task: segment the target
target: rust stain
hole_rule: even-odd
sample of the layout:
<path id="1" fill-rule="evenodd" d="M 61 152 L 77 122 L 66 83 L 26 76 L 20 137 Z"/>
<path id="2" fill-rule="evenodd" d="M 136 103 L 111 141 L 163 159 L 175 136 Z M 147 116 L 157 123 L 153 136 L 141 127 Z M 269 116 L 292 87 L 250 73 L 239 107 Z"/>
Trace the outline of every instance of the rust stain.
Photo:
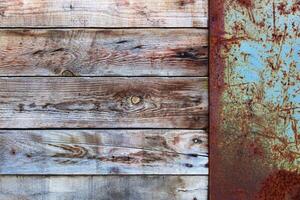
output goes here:
<path id="1" fill-rule="evenodd" d="M 217 167 L 221 165 L 219 161 L 220 155 L 219 150 L 217 145 L 219 141 L 217 134 L 219 132 L 219 128 L 217 124 L 220 120 L 220 116 L 215 113 L 219 113 L 221 105 L 220 104 L 220 94 L 222 93 L 224 84 L 223 85 L 224 80 L 222 78 L 224 67 L 224 59 L 219 59 L 219 55 L 221 52 L 221 48 L 222 46 L 221 41 L 223 40 L 224 30 L 224 0 L 215 0 L 210 2 L 209 7 L 210 31 L 210 35 L 209 41 L 210 45 L 209 58 L 209 77 L 210 75 L 209 84 L 210 103 L 209 110 L 210 115 L 209 120 L 209 132 L 210 130 L 209 138 L 209 149 L 210 151 L 209 168 L 210 179 L 209 183 L 210 193 L 209 198 L 213 200 L 217 200 L 219 198 L 218 194 L 224 194 L 222 191 L 222 187 L 216 187 L 214 186 L 221 185 L 225 186 L 226 183 L 224 179 L 223 174 L 222 168 Z"/>
<path id="2" fill-rule="evenodd" d="M 251 0 L 237 0 L 237 1 L 240 5 L 245 7 L 248 8 L 252 8 L 253 6 L 253 1 Z"/>
<path id="3" fill-rule="evenodd" d="M 269 1 L 261 0 L 217 0 L 210 3 L 210 46 L 210 174 L 210 196 L 212 200 L 225 199 L 235 200 L 270 199 L 299 199 L 300 141 L 300 114 L 300 96 L 299 92 L 300 62 L 300 16 L 299 1 L 289 0 L 280 1 L 276 0 Z M 276 184 L 278 178 L 281 183 L 276 189 L 269 185 Z M 293 186 L 289 185 L 289 179 L 293 179 Z"/>
<path id="4" fill-rule="evenodd" d="M 296 172 L 292 172 L 284 170 L 280 170 L 271 174 L 271 175 L 266 178 L 262 184 L 262 186 L 257 197 L 258 200 L 299 200 L 300 198 L 300 174 Z"/>

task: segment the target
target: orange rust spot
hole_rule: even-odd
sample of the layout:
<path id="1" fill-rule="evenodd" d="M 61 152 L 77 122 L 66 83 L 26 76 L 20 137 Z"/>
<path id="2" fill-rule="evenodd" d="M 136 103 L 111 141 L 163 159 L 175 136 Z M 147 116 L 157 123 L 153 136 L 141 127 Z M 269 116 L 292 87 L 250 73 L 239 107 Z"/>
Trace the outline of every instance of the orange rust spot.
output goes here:
<path id="1" fill-rule="evenodd" d="M 283 2 L 279 3 L 279 5 L 277 7 L 278 10 L 281 15 L 286 14 L 290 14 L 286 11 L 287 7 L 287 3 L 286 2 Z"/>
<path id="2" fill-rule="evenodd" d="M 248 8 L 252 8 L 254 4 L 253 4 L 252 0 L 237 0 L 237 1 L 240 5 L 245 7 Z"/>
<path id="3" fill-rule="evenodd" d="M 284 170 L 280 170 L 272 174 L 263 182 L 262 187 L 260 191 L 257 196 L 257 200 L 299 200 L 300 198 L 300 174 L 296 172 L 291 172 Z"/>
<path id="4" fill-rule="evenodd" d="M 291 10 L 292 14 L 294 14 L 299 11 L 300 11 L 300 2 L 298 1 L 299 2 L 295 2 L 292 7 Z"/>
<path id="5" fill-rule="evenodd" d="M 255 140 L 255 141 L 249 143 L 247 146 L 248 151 L 249 155 L 254 156 L 258 156 L 262 158 L 263 158 L 264 154 L 264 150 L 262 146 L 262 145 L 259 140 Z"/>

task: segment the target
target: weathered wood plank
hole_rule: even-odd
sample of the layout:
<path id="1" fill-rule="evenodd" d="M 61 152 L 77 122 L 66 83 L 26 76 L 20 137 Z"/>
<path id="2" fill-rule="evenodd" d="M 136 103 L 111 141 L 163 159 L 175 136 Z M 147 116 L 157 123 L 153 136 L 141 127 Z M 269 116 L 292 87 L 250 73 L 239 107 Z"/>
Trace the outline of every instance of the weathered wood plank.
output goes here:
<path id="1" fill-rule="evenodd" d="M 207 165 L 208 161 L 207 140 L 207 135 L 204 131 L 196 130 L 64 130 L 19 130 L 15 131 L 0 131 L 0 174 L 207 174 L 208 170 Z"/>
<path id="2" fill-rule="evenodd" d="M 9 78 L 0 78 L 0 128 L 154 128 L 207 128 L 208 109 L 207 86 L 207 78 L 124 78 L 98 77 L 90 78 L 76 77 L 72 78 L 58 77 L 13 77 Z"/>
<path id="3" fill-rule="evenodd" d="M 207 0 L 131 0 L 103 0 L 99 1 L 91 0 L 74 0 L 70 1 L 52 0 L 0 0 L 1 15 L 0 26 L 5 27 L 51 27 L 55 26 L 62 27 L 207 27 Z"/>
<path id="4" fill-rule="evenodd" d="M 207 0 L 153 0 L 149 1 L 131 0 L 74 0 L 70 1 L 52 0 L 0 0 L 1 15 L 0 26 L 5 27 L 93 27 L 207 27 Z"/>
<path id="5" fill-rule="evenodd" d="M 137 30 L 129 29 L 95 30 L 92 29 L 88 30 L 0 30 L 0 76 L 66 76 L 130 76 L 207 76 L 208 67 L 207 30 L 195 29 L 172 29 L 174 30 L 148 29 Z"/>
<path id="6" fill-rule="evenodd" d="M 0 176 L 0 199 L 11 200 L 55 200 L 59 199 L 68 200 L 81 200 L 85 199 L 94 200 L 166 200 L 207 200 L 207 187 L 208 181 L 206 176 L 118 176 L 107 177 L 99 176 L 17 176 Z"/>

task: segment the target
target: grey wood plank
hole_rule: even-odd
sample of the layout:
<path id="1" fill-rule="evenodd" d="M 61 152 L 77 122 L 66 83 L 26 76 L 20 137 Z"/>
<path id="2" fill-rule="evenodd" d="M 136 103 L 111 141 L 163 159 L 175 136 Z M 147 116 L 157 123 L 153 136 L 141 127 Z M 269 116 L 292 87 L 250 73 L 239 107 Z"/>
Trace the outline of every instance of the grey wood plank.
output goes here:
<path id="1" fill-rule="evenodd" d="M 54 0 L 0 0 L 0 11 L 1 17 L 0 26 L 5 27 L 207 27 L 208 4 L 207 0 L 119 0 L 103 0 L 99 1 L 91 0 L 74 0 L 70 1 Z"/>
<path id="2" fill-rule="evenodd" d="M 0 81 L 0 128 L 154 128 L 207 128 L 208 108 L 207 85 L 207 78 L 134 78 L 98 77 L 90 78 L 76 77 L 72 78 L 60 77 L 17 77 L 6 78 L 2 77 Z"/>
<path id="3" fill-rule="evenodd" d="M 207 76 L 208 72 L 207 46 L 208 40 L 207 30 L 193 29 L 107 29 L 61 30 L 0 30 L 0 76 Z"/>
<path id="4" fill-rule="evenodd" d="M 0 200 L 55 200 L 59 199 L 68 200 L 149 200 L 207 200 L 207 187 L 208 183 L 207 176 L 105 176 L 23 176 L 0 176 Z"/>
<path id="5" fill-rule="evenodd" d="M 207 138 L 207 133 L 200 130 L 21 130 L 11 131 L 8 130 L 4 131 L 0 131 L 0 174 L 207 174 L 208 170 L 207 165 L 208 161 Z"/>

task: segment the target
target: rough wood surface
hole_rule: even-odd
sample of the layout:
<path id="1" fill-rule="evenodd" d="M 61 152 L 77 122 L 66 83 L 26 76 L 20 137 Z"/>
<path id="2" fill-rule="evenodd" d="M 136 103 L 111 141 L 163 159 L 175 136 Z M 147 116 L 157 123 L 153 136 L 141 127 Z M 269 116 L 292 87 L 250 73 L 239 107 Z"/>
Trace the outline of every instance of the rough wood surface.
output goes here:
<path id="1" fill-rule="evenodd" d="M 0 176 L 0 199 L 11 200 L 55 200 L 59 199 L 68 200 L 81 200 L 85 199 L 92 200 L 207 200 L 207 187 L 208 181 L 206 176 L 129 176 L 113 176 L 111 177 L 95 176 L 90 177 L 80 176 L 13 176 Z"/>
<path id="2" fill-rule="evenodd" d="M 119 0 L 74 0 L 70 1 L 54 0 L 0 0 L 0 26 L 5 27 L 93 27 L 207 27 L 207 0 Z"/>
<path id="3" fill-rule="evenodd" d="M 207 135 L 204 131 L 196 130 L 67 130 L 34 130 L 26 131 L 19 130 L 17 131 L 0 131 L 0 174 L 208 174 Z"/>
<path id="4" fill-rule="evenodd" d="M 141 29 L 135 30 L 133 29 L 91 30 L 0 30 L 0 75 L 3 76 L 207 76 L 208 67 L 207 30 L 195 29 Z"/>
<path id="5" fill-rule="evenodd" d="M 75 77 L 71 78 L 67 77 L 16 77 L 6 78 L 2 77 L 0 81 L 0 128 L 207 128 L 208 108 L 207 85 L 207 78 L 156 78 L 150 77 L 134 78 L 98 77 L 91 78 Z"/>

